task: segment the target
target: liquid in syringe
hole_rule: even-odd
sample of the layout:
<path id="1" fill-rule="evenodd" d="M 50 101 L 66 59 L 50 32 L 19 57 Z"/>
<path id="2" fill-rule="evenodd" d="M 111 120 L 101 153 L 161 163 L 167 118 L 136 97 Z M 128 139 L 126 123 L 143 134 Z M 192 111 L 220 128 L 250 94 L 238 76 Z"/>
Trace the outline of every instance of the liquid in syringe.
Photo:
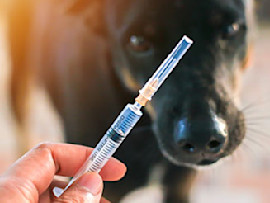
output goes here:
<path id="1" fill-rule="evenodd" d="M 112 156 L 123 141 L 130 132 L 132 130 L 143 114 L 140 109 L 145 106 L 147 102 L 151 100 L 154 95 L 158 90 L 165 80 L 173 70 L 193 43 L 187 36 L 184 36 L 180 42 L 176 46 L 173 50 L 158 68 L 154 74 L 139 92 L 139 96 L 135 100 L 135 104 L 128 104 L 120 114 L 112 125 L 97 145 L 87 160 L 64 189 L 56 187 L 54 188 L 54 192 L 55 196 L 59 197 L 80 177 L 87 172 L 99 172 L 102 168 Z"/>

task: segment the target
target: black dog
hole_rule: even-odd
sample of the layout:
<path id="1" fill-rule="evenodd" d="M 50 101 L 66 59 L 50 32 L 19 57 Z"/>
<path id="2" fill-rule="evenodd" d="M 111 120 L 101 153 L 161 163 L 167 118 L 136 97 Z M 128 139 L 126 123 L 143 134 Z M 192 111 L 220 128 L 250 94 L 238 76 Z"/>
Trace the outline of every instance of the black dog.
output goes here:
<path id="1" fill-rule="evenodd" d="M 43 28 L 43 32 L 36 32 L 29 41 L 40 56 L 37 64 L 40 78 L 44 83 L 56 107 L 63 119 L 67 142 L 94 146 L 126 103 L 132 101 L 138 91 L 184 34 L 188 35 L 195 43 L 176 69 L 160 90 L 146 109 L 148 113 L 123 144 L 115 156 L 127 164 L 128 172 L 125 178 L 118 183 L 106 184 L 105 195 L 114 202 L 118 202 L 126 193 L 146 184 L 153 169 L 157 166 L 161 166 L 164 173 L 160 180 L 164 188 L 164 202 L 187 202 L 190 188 L 195 174 L 193 167 L 209 165 L 230 154 L 238 147 L 245 135 L 245 121 L 242 113 L 237 107 L 235 101 L 239 78 L 245 66 L 248 55 L 249 1 L 239 0 L 174 0 L 170 1 L 162 0 L 78 0 L 66 12 L 62 12 L 60 3 L 50 2 L 51 7 L 46 10 L 43 6 L 34 19 L 39 19 L 38 15 L 44 13 L 48 16 L 44 22 L 33 23 L 34 31 Z"/>

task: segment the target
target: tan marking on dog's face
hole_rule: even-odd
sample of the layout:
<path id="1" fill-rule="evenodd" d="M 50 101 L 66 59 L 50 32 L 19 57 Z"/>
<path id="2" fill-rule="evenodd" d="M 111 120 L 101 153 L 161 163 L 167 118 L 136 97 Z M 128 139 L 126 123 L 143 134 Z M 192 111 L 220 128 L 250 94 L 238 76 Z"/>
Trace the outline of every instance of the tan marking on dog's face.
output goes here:
<path id="1" fill-rule="evenodd" d="M 151 103 L 147 104 L 145 108 L 149 114 L 152 119 L 155 119 L 157 117 L 156 112 L 151 104 L 149 104 Z"/>
<path id="2" fill-rule="evenodd" d="M 124 68 L 121 72 L 122 75 L 124 80 L 125 85 L 133 91 L 135 92 L 140 90 L 143 87 L 140 87 L 140 86 L 131 75 L 130 71 L 128 69 Z M 154 119 L 156 117 L 156 113 L 153 107 L 149 102 L 145 107 L 145 108 L 149 114 L 152 119 Z"/>
<path id="3" fill-rule="evenodd" d="M 236 105 L 239 105 L 240 103 L 240 96 L 239 98 L 241 86 L 242 80 L 241 80 L 243 72 L 244 71 L 251 66 L 253 53 L 253 46 L 251 45 L 249 45 L 249 47 L 247 51 L 247 53 L 244 59 L 239 64 L 241 68 L 237 71 L 236 70 L 234 81 L 235 81 L 234 86 L 234 100 Z"/>
<path id="4" fill-rule="evenodd" d="M 125 85 L 133 91 L 137 91 L 141 88 L 139 84 L 135 81 L 134 76 L 133 78 L 130 72 L 127 68 L 123 68 L 121 71 L 121 75 L 122 74 Z"/>
<path id="5" fill-rule="evenodd" d="M 252 61 L 253 57 L 252 58 L 253 54 L 253 45 L 249 45 L 249 46 L 246 56 L 243 61 L 241 68 L 241 70 L 245 70 L 250 67 L 253 60 Z"/>

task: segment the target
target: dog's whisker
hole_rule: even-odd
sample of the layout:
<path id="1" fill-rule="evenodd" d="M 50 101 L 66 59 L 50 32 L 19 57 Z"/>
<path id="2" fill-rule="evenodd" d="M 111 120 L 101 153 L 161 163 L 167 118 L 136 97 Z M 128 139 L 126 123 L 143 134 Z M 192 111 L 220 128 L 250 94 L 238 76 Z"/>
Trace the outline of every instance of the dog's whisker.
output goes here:
<path id="1" fill-rule="evenodd" d="M 252 143 L 257 145 L 261 147 L 261 143 L 259 141 L 258 143 L 258 139 L 257 141 L 254 137 L 248 136 L 246 137 L 247 141 L 253 142 Z"/>
<path id="2" fill-rule="evenodd" d="M 257 136 L 253 138 L 251 137 L 247 137 L 247 139 L 248 139 L 254 140 L 254 138 L 256 142 L 258 142 L 266 144 L 270 143 L 270 139 L 267 137 L 261 136 L 263 135 L 255 135 Z"/>
<path id="3" fill-rule="evenodd" d="M 261 124 L 259 123 L 245 123 L 247 127 L 248 126 L 259 126 Z"/>
<path id="4" fill-rule="evenodd" d="M 237 149 L 235 152 L 235 161 L 234 163 L 238 164 L 239 162 L 239 160 L 243 160 L 249 157 L 249 156 L 246 155 L 251 153 L 253 154 L 254 152 L 250 149 L 249 148 L 248 144 L 245 142 L 243 142 Z"/>
<path id="5" fill-rule="evenodd" d="M 244 121 L 246 123 L 244 124 L 253 123 L 257 123 L 270 122 L 270 115 L 261 116 L 263 115 L 257 116 L 250 116 L 244 115 L 244 117 L 240 119 L 240 121 Z"/>
<path id="6" fill-rule="evenodd" d="M 251 118 L 251 119 L 259 117 L 259 118 L 263 117 L 264 118 L 266 117 L 268 120 L 270 117 L 270 116 L 267 111 L 266 113 L 264 110 L 266 107 L 267 106 L 258 106 L 258 107 L 251 109 L 248 111 L 243 111 L 239 110 L 244 114 L 245 118 Z M 268 106 L 270 106 L 270 101 L 269 104 Z"/>
<path id="7" fill-rule="evenodd" d="M 256 136 L 253 136 L 253 139 L 257 139 L 257 140 L 266 144 L 266 143 L 270 143 L 270 137 L 260 134 L 256 132 L 251 132 Z M 252 136 L 247 136 L 247 138 L 250 138 Z"/>
<path id="8" fill-rule="evenodd" d="M 254 101 L 246 105 L 239 109 L 243 112 L 247 112 L 252 109 L 259 106 L 260 107 L 263 105 L 269 104 L 270 103 L 270 99 L 268 98 L 262 101 Z"/>
<path id="9" fill-rule="evenodd" d="M 261 147 L 258 148 L 258 145 L 257 145 L 252 141 L 248 139 L 246 139 L 245 142 L 243 142 L 247 148 L 247 150 L 248 148 L 251 153 L 252 151 L 252 155 L 258 155 L 259 153 L 260 151 L 261 153 Z"/>
<path id="10" fill-rule="evenodd" d="M 268 146 L 270 142 L 270 137 L 268 136 L 263 135 L 258 132 L 253 132 L 253 136 L 252 136 L 249 134 L 247 134 L 245 141 L 250 143 L 251 142 L 254 147 L 254 143 L 256 146 L 257 149 L 258 147 L 259 152 L 269 152 L 269 148 Z M 259 138 L 259 139 L 256 138 L 260 137 Z"/>
<path id="11" fill-rule="evenodd" d="M 242 149 L 243 157 L 247 158 L 251 156 L 259 154 L 258 153 L 258 152 L 253 149 L 252 146 L 249 146 L 253 144 L 249 142 L 248 143 L 246 139 L 242 144 L 243 148 Z"/>
<path id="12" fill-rule="evenodd" d="M 257 129 L 253 128 L 247 128 L 247 130 L 257 134 L 258 135 L 260 135 L 270 139 L 270 134 L 267 133 Z"/>
<path id="13" fill-rule="evenodd" d="M 250 120 L 262 120 L 260 119 L 270 120 L 270 115 L 268 114 L 264 114 L 267 113 L 262 111 L 262 110 L 257 109 L 255 110 L 253 111 L 255 112 L 247 112 L 249 113 L 243 112 L 244 116 L 243 119 Z"/>
<path id="14" fill-rule="evenodd" d="M 251 117 L 250 117 L 246 115 L 245 114 L 245 118 L 244 119 L 248 121 L 252 121 L 257 120 L 255 121 L 265 120 L 265 121 L 269 120 L 270 122 L 270 115 L 264 116 L 259 116 L 255 117 L 257 116 Z"/>
<path id="15" fill-rule="evenodd" d="M 263 142 L 261 143 L 260 141 L 256 140 L 256 138 L 250 136 L 248 137 L 247 135 L 246 139 L 249 141 L 250 141 L 255 145 L 261 149 L 265 148 L 266 146 L 265 147 Z"/>
<path id="16" fill-rule="evenodd" d="M 232 162 L 232 164 L 238 163 L 239 159 L 243 160 L 241 159 L 246 156 L 243 156 L 244 153 L 246 155 L 244 147 L 245 149 L 246 147 L 246 143 L 242 143 L 231 155 L 227 157 L 227 160 L 231 162 Z"/>
<path id="17" fill-rule="evenodd" d="M 257 124 L 261 126 L 262 125 L 266 125 L 267 127 L 268 123 L 270 123 L 270 119 L 269 121 L 265 120 L 257 120 L 253 119 L 255 120 L 249 120 L 247 118 L 245 122 L 244 122 L 247 127 L 249 123 L 250 124 Z"/>
<path id="18" fill-rule="evenodd" d="M 260 122 L 256 123 L 246 123 L 246 128 L 247 130 L 251 129 L 255 128 L 253 129 L 260 128 L 258 129 L 263 128 L 264 128 L 266 124 L 267 123 L 262 122 L 258 123 Z"/>
<path id="19" fill-rule="evenodd" d="M 263 150 L 267 150 L 268 152 L 269 148 L 269 146 L 268 148 L 270 141 L 270 139 L 262 138 L 259 137 L 261 139 L 257 139 L 258 137 L 253 137 L 255 138 L 249 137 L 246 138 L 249 143 L 249 141 L 252 142 Z"/>

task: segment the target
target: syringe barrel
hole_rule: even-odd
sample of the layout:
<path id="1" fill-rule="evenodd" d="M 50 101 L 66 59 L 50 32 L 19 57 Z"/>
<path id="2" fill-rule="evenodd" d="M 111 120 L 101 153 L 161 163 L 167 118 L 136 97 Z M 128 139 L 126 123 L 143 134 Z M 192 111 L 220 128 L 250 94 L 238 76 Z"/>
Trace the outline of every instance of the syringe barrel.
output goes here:
<path id="1" fill-rule="evenodd" d="M 114 154 L 117 149 L 139 120 L 142 115 L 143 115 L 140 109 L 143 106 L 149 101 L 168 76 L 176 66 L 182 57 L 187 51 L 193 42 L 186 36 L 184 36 L 164 62 L 160 65 L 158 69 L 145 85 L 141 91 L 140 89 L 140 95 L 136 98 L 136 102 L 134 105 L 128 104 L 120 114 L 110 128 L 103 137 L 91 154 L 88 159 L 69 183 L 64 190 L 59 188 L 54 188 L 55 195 L 59 197 L 65 191 L 72 185 L 74 181 L 75 181 L 87 171 L 99 172 L 109 159 Z"/>
<path id="2" fill-rule="evenodd" d="M 141 111 L 133 105 L 132 104 L 128 104 L 120 114 L 112 125 L 111 128 L 113 129 L 119 134 L 123 136 L 124 136 L 128 135 L 130 131 L 136 124 L 142 115 L 143 115 Z"/>
<path id="3" fill-rule="evenodd" d="M 112 156 L 123 141 L 128 134 L 129 134 L 131 130 L 136 124 L 139 120 L 142 115 L 143 115 L 141 111 L 138 109 L 133 106 L 135 105 L 128 104 L 120 114 L 112 125 L 97 145 L 90 156 L 87 161 L 87 166 L 82 167 L 84 168 L 83 170 L 79 170 L 79 173 L 83 173 L 87 171 L 90 172 L 99 172 L 103 166 L 107 163 L 108 159 Z"/>
<path id="4" fill-rule="evenodd" d="M 120 114 L 110 128 L 103 137 L 94 150 L 89 158 L 88 163 L 87 171 L 98 172 L 101 170 L 101 169 L 106 163 L 111 156 L 115 153 L 116 149 L 117 149 L 139 120 L 142 115 L 143 115 L 141 111 L 138 109 L 133 106 L 135 105 L 128 104 Z"/>
<path id="5" fill-rule="evenodd" d="M 64 191 L 66 191 L 73 183 L 75 181 L 80 177 L 86 172 L 99 172 L 116 151 L 121 144 L 139 120 L 143 114 L 140 110 L 140 105 L 139 107 L 135 105 L 128 104 L 120 114 L 112 125 L 107 131 L 103 137 L 97 145 L 82 167 L 78 171 L 73 178 L 69 183 L 64 190 L 57 188 L 54 189 L 55 195 L 58 197 L 62 195 Z"/>
<path id="6" fill-rule="evenodd" d="M 110 128 L 99 142 L 88 158 L 84 163 L 83 165 L 69 182 L 67 186 L 63 189 L 56 187 L 54 189 L 54 194 L 56 197 L 60 197 L 73 183 L 85 173 L 88 172 L 99 172 L 102 168 L 112 156 L 120 145 L 124 139 L 125 137 L 118 134 L 111 128 Z M 117 142 L 113 140 L 113 138 L 117 138 Z"/>

